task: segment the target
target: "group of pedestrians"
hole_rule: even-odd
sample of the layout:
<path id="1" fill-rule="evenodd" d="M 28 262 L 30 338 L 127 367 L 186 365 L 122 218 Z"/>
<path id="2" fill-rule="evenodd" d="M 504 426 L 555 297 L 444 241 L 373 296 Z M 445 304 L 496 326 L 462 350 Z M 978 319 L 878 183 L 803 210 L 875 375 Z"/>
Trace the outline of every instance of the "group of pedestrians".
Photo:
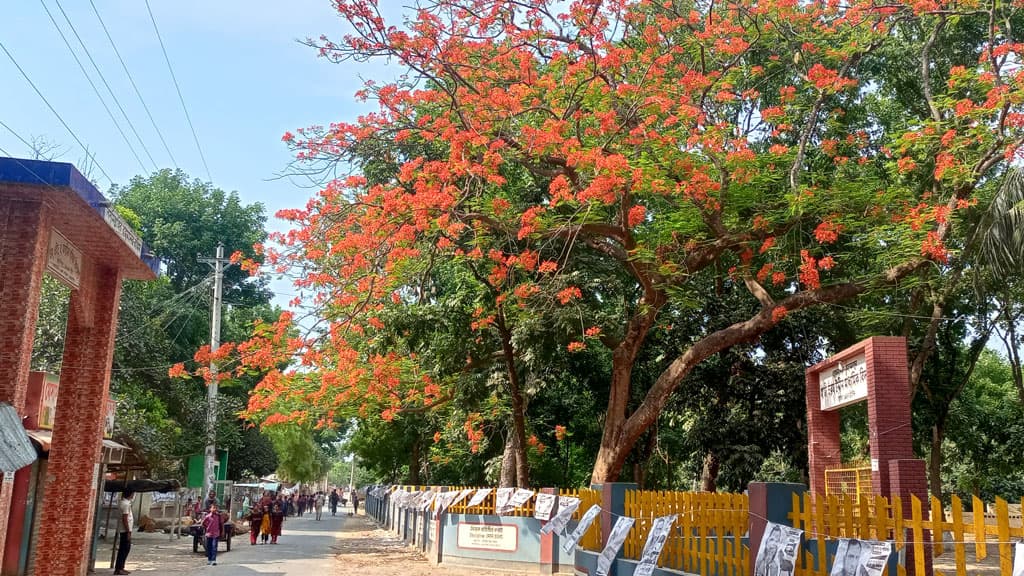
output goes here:
<path id="1" fill-rule="evenodd" d="M 277 544 L 278 539 L 281 535 L 286 512 L 287 503 L 284 498 L 276 494 L 265 493 L 261 499 L 249 508 L 247 515 L 250 526 L 250 545 L 255 545 L 258 539 L 262 544 Z"/>
<path id="2" fill-rule="evenodd" d="M 332 490 L 328 498 L 331 510 L 332 516 L 335 516 L 337 513 L 339 502 L 343 508 L 346 504 L 347 500 L 351 501 L 353 509 L 353 514 L 358 514 L 359 497 L 357 492 L 354 488 L 350 488 L 348 500 L 344 492 L 339 493 L 337 489 L 332 489 Z"/>

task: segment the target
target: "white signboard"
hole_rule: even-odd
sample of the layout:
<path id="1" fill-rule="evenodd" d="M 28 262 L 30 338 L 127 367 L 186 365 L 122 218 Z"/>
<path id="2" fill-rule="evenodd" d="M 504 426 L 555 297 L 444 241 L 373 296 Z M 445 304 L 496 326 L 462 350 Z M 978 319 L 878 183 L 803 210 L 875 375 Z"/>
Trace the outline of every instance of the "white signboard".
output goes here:
<path id="1" fill-rule="evenodd" d="M 120 215 L 113 207 L 104 207 L 102 210 L 103 217 L 106 222 L 117 235 L 133 252 L 137 257 L 141 257 L 143 243 L 141 239 L 134 230 Z"/>
<path id="2" fill-rule="evenodd" d="M 598 559 L 595 574 L 597 576 L 607 576 L 614 560 L 636 519 L 625 516 L 620 516 L 613 526 L 606 545 Z"/>
<path id="3" fill-rule="evenodd" d="M 819 378 L 820 410 L 833 410 L 867 398 L 867 369 L 865 356 L 862 354 L 853 358 L 838 363 L 834 366 L 821 372 Z"/>
<path id="4" fill-rule="evenodd" d="M 78 289 L 80 285 L 80 280 L 82 265 L 82 256 L 80 251 L 66 238 L 55 229 L 51 230 L 47 258 L 46 269 L 51 275 L 71 289 Z"/>
<path id="5" fill-rule="evenodd" d="M 470 549 L 506 552 L 515 552 L 518 547 L 518 527 L 514 525 L 460 523 L 457 528 L 457 547 L 461 549 Z"/>

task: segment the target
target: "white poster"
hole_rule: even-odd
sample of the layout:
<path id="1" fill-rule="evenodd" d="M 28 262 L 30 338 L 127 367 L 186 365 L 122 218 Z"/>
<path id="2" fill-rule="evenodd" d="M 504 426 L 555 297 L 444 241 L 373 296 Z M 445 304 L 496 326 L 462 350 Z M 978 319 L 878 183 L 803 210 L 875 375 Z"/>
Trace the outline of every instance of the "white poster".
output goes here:
<path id="1" fill-rule="evenodd" d="M 830 576 L 880 576 L 885 568 L 892 550 L 892 545 L 888 542 L 852 539 L 839 539 L 837 549 Z"/>
<path id="2" fill-rule="evenodd" d="M 444 507 L 445 510 L 458 503 L 474 492 L 474 489 L 464 489 L 454 494 L 450 502 L 447 502 Z"/>
<path id="3" fill-rule="evenodd" d="M 556 503 L 558 498 L 556 494 L 540 493 L 536 495 L 534 518 L 544 521 L 550 520 Z"/>
<path id="4" fill-rule="evenodd" d="M 1015 551 L 1012 572 L 1012 576 L 1024 576 L 1024 542 L 1017 542 L 1015 545 Z"/>
<path id="5" fill-rule="evenodd" d="M 523 506 L 534 496 L 535 492 L 531 490 L 520 488 L 514 492 L 509 501 L 509 505 L 513 510 Z"/>
<path id="6" fill-rule="evenodd" d="M 496 514 L 501 515 L 507 513 L 513 509 L 510 505 L 510 500 L 517 489 L 509 487 L 507 488 L 498 488 L 496 492 L 495 507 Z"/>
<path id="7" fill-rule="evenodd" d="M 418 503 L 418 508 L 420 511 L 424 511 L 428 510 L 435 499 L 437 497 L 438 493 L 430 491 L 424 494 Z"/>
<path id="8" fill-rule="evenodd" d="M 558 502 L 558 510 L 555 517 L 541 527 L 540 534 L 548 534 L 552 532 L 563 534 L 566 526 L 571 519 L 573 514 L 580 506 L 581 500 L 575 497 L 559 497 Z"/>
<path id="9" fill-rule="evenodd" d="M 672 525 L 677 517 L 676 515 L 672 515 L 656 518 L 653 522 L 644 547 L 642 552 L 640 561 L 634 572 L 634 576 L 652 576 L 653 572 L 657 565 L 658 560 L 671 530 Z"/>
<path id="10" fill-rule="evenodd" d="M 568 536 L 562 544 L 562 548 L 567 554 L 573 552 L 577 543 L 590 526 L 601 510 L 600 506 L 595 504 L 590 507 L 581 519 L 575 530 Z"/>
<path id="11" fill-rule="evenodd" d="M 607 576 L 614 560 L 635 521 L 632 517 L 619 516 L 613 526 L 606 545 L 598 559 L 595 576 Z"/>
<path id="12" fill-rule="evenodd" d="M 490 493 L 491 493 L 492 489 L 488 488 L 483 488 L 476 491 L 476 492 L 469 501 L 466 506 L 471 507 L 477 506 L 483 502 Z"/>
<path id="13" fill-rule="evenodd" d="M 768 521 L 756 558 L 754 576 L 793 576 L 798 555 L 803 531 Z"/>

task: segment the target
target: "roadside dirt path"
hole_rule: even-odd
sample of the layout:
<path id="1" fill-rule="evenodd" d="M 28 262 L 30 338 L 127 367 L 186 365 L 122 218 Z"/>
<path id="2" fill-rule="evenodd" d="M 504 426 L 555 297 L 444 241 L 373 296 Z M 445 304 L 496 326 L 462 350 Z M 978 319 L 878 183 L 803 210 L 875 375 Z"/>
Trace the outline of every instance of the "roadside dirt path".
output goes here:
<path id="1" fill-rule="evenodd" d="M 340 538 L 333 547 L 336 554 L 337 574 L 365 576 L 476 576 L 493 573 L 497 571 L 445 566 L 433 566 L 414 548 L 410 547 L 390 533 L 380 528 L 367 516 L 345 517 L 341 530 Z"/>

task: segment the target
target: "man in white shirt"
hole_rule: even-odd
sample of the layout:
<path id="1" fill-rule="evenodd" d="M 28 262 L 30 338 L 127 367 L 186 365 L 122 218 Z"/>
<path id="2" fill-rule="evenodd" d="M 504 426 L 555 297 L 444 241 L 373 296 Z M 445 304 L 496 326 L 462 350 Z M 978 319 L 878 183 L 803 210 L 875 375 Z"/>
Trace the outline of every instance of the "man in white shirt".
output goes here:
<path id="1" fill-rule="evenodd" d="M 132 530 L 134 523 L 132 508 L 133 491 L 127 488 L 122 494 L 122 498 L 119 504 L 119 517 L 118 528 L 120 536 L 119 546 L 117 552 L 114 575 L 126 575 L 131 573 L 125 569 L 125 563 L 131 548 L 131 540 Z"/>

